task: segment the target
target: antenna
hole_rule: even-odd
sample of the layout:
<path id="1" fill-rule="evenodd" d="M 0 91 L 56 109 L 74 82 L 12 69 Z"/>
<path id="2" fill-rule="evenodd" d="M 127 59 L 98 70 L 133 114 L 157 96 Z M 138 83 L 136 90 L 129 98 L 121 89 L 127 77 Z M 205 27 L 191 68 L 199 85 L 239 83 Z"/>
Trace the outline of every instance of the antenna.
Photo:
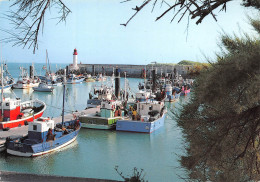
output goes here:
<path id="1" fill-rule="evenodd" d="M 62 127 L 64 123 L 64 112 L 65 98 L 65 84 L 63 84 L 63 100 L 62 113 Z"/>

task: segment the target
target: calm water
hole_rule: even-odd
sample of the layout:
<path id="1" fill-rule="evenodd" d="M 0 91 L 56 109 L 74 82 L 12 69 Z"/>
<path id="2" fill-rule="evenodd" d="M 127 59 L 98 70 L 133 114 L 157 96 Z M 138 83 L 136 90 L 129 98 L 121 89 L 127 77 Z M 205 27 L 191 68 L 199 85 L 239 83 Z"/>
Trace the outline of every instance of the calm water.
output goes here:
<path id="1" fill-rule="evenodd" d="M 178 155 L 182 153 L 181 147 L 182 143 L 181 133 L 180 129 L 176 126 L 176 122 L 171 118 L 169 113 L 165 122 L 165 126 L 151 134 L 130 133 L 126 132 L 107 131 L 91 130 L 82 128 L 76 142 L 65 148 L 61 149 L 62 152 L 57 152 L 34 158 L 24 158 L 11 156 L 4 154 L 0 154 L 0 170 L 4 170 L 24 172 L 40 174 L 46 174 L 83 177 L 94 178 L 122 180 L 113 168 L 117 165 L 125 177 L 132 174 L 133 168 L 144 169 L 146 175 L 145 179 L 151 181 L 180 181 L 178 175 L 184 174 L 180 168 L 179 170 Z M 56 87 L 53 93 L 38 93 L 31 90 L 14 90 L 14 93 L 9 93 L 10 96 L 16 95 L 23 100 L 33 99 L 37 98 L 45 102 L 48 107 L 43 116 L 57 117 L 61 115 L 62 95 L 62 87 Z M 88 94 L 92 87 L 101 83 L 93 82 L 95 83 L 84 83 L 76 85 L 67 85 L 66 107 L 65 108 L 67 112 L 85 109 L 88 98 Z M 19 77 L 19 65 L 13 64 L 8 64 L 9 70 L 14 77 Z M 128 78 L 132 89 L 135 92 L 140 79 Z M 183 98 L 177 103 L 168 103 L 167 106 L 175 109 L 179 107 L 180 103 L 185 101 L 188 98 Z M 38 73 L 41 71 L 42 65 L 35 64 Z M 121 79 L 121 87 L 123 87 L 124 79 Z"/>

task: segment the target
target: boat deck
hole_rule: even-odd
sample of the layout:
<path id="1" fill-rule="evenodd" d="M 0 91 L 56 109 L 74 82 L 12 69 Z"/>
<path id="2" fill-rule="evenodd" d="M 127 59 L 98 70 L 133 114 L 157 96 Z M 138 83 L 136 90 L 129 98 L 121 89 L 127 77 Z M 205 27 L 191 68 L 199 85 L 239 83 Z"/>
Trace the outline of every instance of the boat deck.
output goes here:
<path id="1" fill-rule="evenodd" d="M 15 128 L 11 128 L 10 130 L 6 131 L 0 130 L 0 144 L 5 143 L 6 138 L 9 137 L 24 136 L 28 134 L 28 124 L 27 126 L 23 126 Z M 77 112 L 74 113 L 75 115 L 80 116 L 82 115 L 95 113 L 101 109 L 98 108 L 89 108 L 91 109 L 84 110 Z M 67 121 L 72 120 L 74 119 L 73 114 L 68 114 L 64 116 L 64 120 Z M 60 123 L 61 123 L 62 119 L 61 115 L 60 117 L 52 118 L 54 120 L 55 124 Z"/>

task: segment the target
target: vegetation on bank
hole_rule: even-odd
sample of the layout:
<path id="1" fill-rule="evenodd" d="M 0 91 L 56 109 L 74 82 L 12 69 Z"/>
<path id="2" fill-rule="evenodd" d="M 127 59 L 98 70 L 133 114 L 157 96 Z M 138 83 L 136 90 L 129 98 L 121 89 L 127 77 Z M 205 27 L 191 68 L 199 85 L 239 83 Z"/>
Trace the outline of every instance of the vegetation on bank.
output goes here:
<path id="1" fill-rule="evenodd" d="M 183 132 L 186 154 L 181 157 L 180 161 L 183 168 L 187 170 L 188 179 L 192 181 L 258 181 L 260 177 L 260 84 L 260 20 L 251 20 L 251 24 L 257 33 L 257 37 L 253 37 L 246 34 L 242 37 L 226 35 L 222 35 L 222 52 L 218 54 L 216 62 L 202 72 L 197 77 L 194 86 L 192 95 L 188 104 L 184 105 L 180 113 L 177 117 L 178 126 L 182 128 Z"/>

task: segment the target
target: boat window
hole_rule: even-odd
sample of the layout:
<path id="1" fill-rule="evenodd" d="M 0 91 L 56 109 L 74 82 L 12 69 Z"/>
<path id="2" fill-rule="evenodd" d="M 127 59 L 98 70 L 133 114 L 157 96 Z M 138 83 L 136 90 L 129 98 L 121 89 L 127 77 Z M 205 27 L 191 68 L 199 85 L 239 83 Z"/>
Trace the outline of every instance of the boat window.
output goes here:
<path id="1" fill-rule="evenodd" d="M 37 125 L 33 125 L 33 130 L 37 131 Z"/>
<path id="2" fill-rule="evenodd" d="M 6 106 L 9 106 L 9 103 L 6 103 Z"/>

